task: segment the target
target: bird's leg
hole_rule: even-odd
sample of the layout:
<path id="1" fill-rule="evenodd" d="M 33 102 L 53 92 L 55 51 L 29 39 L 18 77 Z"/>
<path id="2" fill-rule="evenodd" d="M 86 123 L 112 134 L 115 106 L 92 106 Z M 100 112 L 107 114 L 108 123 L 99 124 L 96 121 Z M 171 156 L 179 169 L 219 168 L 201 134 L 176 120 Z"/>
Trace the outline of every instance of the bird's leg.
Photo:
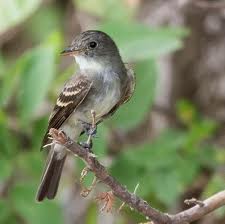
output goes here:
<path id="1" fill-rule="evenodd" d="M 92 154 L 91 149 L 93 144 L 92 143 L 92 137 L 94 137 L 96 133 L 97 132 L 96 121 L 96 115 L 94 110 L 91 110 L 92 120 L 91 128 L 90 126 L 89 129 L 88 137 L 87 141 L 85 143 L 81 143 L 82 146 L 88 149 Z M 97 183 L 97 179 L 95 176 L 90 187 L 83 187 L 83 189 L 80 196 L 87 197 L 94 187 L 95 187 Z M 87 175 L 89 171 L 91 171 L 92 170 L 88 167 L 86 167 L 82 170 L 80 180 L 81 185 L 84 179 Z M 93 156 L 95 156 L 94 153 Z M 93 135 L 94 133 L 94 136 Z"/>
<path id="2" fill-rule="evenodd" d="M 92 138 L 96 137 L 97 132 L 96 121 L 95 117 L 95 113 L 92 109 L 91 111 L 92 117 L 92 121 L 91 125 L 90 123 L 87 123 L 83 121 L 81 121 L 84 131 L 87 135 L 88 136 L 92 135 L 91 136 Z"/>
<path id="3" fill-rule="evenodd" d="M 81 141 L 80 145 L 90 150 L 91 149 L 93 144 L 92 142 L 92 138 L 96 136 L 97 131 L 96 120 L 96 114 L 94 110 L 91 110 L 92 122 L 92 124 L 90 124 L 82 122 L 83 126 L 85 131 L 88 136 L 88 137 L 87 141 L 83 143 Z"/>
<path id="4" fill-rule="evenodd" d="M 91 110 L 92 122 L 91 128 L 89 130 L 89 136 L 88 134 L 87 144 L 92 144 L 92 137 L 94 137 L 97 131 L 96 122 L 96 114 L 94 110 Z"/>

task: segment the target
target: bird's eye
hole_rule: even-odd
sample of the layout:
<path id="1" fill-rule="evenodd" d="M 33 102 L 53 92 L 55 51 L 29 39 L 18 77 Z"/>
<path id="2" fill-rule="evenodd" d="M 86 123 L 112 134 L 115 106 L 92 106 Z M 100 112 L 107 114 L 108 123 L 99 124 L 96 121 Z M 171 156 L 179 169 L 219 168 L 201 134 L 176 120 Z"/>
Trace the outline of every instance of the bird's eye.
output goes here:
<path id="1" fill-rule="evenodd" d="M 92 48 L 92 49 L 97 47 L 97 43 L 93 41 L 89 43 L 89 47 Z"/>

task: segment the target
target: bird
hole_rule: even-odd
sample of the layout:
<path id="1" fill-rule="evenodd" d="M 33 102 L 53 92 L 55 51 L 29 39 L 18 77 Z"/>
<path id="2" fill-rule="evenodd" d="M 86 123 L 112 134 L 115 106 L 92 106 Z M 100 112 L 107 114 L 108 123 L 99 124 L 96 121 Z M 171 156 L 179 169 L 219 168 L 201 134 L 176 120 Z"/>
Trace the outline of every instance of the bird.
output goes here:
<path id="1" fill-rule="evenodd" d="M 52 112 L 50 115 L 48 125 L 42 143 L 42 149 L 49 141 L 48 133 L 50 129 L 54 128 L 62 131 L 71 139 L 77 142 L 80 135 L 85 132 L 93 134 L 96 130 L 91 130 L 93 118 L 91 111 L 94 111 L 96 125 L 114 114 L 120 106 L 129 100 L 133 94 L 135 87 L 135 76 L 132 68 L 123 62 L 117 46 L 111 37 L 104 32 L 96 30 L 87 30 L 77 35 L 70 45 L 60 53 L 66 55 L 74 57 L 79 68 L 74 76 L 73 74 L 65 84 L 57 99 Z M 67 151 L 64 146 L 57 144 L 52 144 L 48 152 L 48 156 L 38 189 L 36 199 L 39 203 L 45 199 L 54 199 L 56 195 L 62 171 L 67 155 Z M 87 149 L 92 147 L 88 144 Z"/>

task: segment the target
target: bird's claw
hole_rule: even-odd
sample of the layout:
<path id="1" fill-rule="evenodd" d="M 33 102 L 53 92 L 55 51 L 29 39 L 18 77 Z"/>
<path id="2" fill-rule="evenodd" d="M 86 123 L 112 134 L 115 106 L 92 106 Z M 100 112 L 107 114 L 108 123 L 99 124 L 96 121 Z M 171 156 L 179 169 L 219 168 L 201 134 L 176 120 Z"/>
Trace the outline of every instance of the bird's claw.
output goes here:
<path id="1" fill-rule="evenodd" d="M 49 130 L 49 134 L 52 138 L 53 142 L 61 144 L 65 144 L 68 139 L 68 138 L 63 130 L 59 129 L 61 130 L 59 130 L 52 128 Z"/>
<path id="2" fill-rule="evenodd" d="M 90 128 L 87 132 L 88 137 L 89 135 L 93 138 L 95 138 L 97 134 L 97 128 L 95 127 L 90 127 Z"/>
<path id="3" fill-rule="evenodd" d="M 93 125 L 89 123 L 87 123 L 83 121 L 81 121 L 84 131 L 85 132 L 87 136 L 92 136 L 90 137 L 95 138 L 97 134 L 97 128 L 95 125 L 93 128 Z"/>

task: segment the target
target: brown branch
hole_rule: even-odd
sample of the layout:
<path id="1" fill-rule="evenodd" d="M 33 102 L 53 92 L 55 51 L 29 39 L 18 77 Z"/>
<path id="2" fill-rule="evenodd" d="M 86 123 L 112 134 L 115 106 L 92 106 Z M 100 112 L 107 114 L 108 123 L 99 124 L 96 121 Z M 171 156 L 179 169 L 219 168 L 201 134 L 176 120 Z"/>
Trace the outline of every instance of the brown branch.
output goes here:
<path id="1" fill-rule="evenodd" d="M 152 207 L 144 200 L 133 193 L 130 192 L 114 178 L 110 176 L 105 167 L 97 160 L 95 156 L 86 149 L 74 142 L 70 139 L 63 133 L 55 129 L 51 129 L 50 134 L 52 137 L 54 142 L 65 146 L 70 152 L 79 157 L 87 164 L 90 169 L 100 181 L 107 185 L 112 191 L 114 195 L 131 207 L 135 209 L 140 213 L 149 218 L 156 224 L 185 224 L 199 219 L 205 215 L 224 205 L 225 205 L 225 191 L 220 192 L 214 195 L 206 200 L 202 202 L 204 206 L 197 205 L 191 208 L 174 215 L 165 214 L 156 209 Z"/>
<path id="2" fill-rule="evenodd" d="M 205 205 L 203 206 L 195 205 L 195 206 L 191 208 L 181 212 L 175 215 L 171 216 L 170 217 L 175 221 L 172 223 L 176 224 L 181 223 L 188 223 L 192 222 L 201 218 L 205 215 L 225 205 L 225 190 L 218 193 L 203 201 L 201 202 Z"/>
<path id="3" fill-rule="evenodd" d="M 193 0 L 193 4 L 197 6 L 198 7 L 208 9 L 221 9 L 225 8 L 225 2 L 220 0 L 218 1 L 201 0 L 200 0 Z"/>

